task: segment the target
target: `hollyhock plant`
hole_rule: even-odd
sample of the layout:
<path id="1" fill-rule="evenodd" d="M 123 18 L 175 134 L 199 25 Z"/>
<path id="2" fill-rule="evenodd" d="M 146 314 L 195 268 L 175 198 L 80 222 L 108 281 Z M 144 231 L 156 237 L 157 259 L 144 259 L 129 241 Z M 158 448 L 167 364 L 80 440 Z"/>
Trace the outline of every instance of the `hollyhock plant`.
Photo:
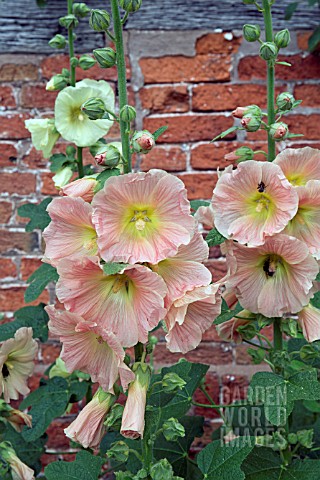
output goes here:
<path id="1" fill-rule="evenodd" d="M 141 172 L 110 178 L 106 181 L 104 188 L 94 198 L 92 204 L 94 208 L 93 219 L 98 235 L 98 243 L 101 256 L 107 262 L 123 262 L 128 263 L 147 262 L 154 264 L 176 254 L 180 245 L 185 245 L 189 243 L 194 231 L 195 225 L 194 219 L 191 215 L 185 187 L 181 180 L 161 170 L 151 170 L 146 173 Z"/>
<path id="2" fill-rule="evenodd" d="M 91 120 L 82 112 L 81 108 L 82 104 L 91 98 L 96 97 L 100 98 L 104 103 L 106 108 L 112 111 L 114 110 L 114 94 L 110 85 L 103 80 L 97 81 L 89 79 L 85 79 L 77 83 L 75 87 L 72 86 L 65 88 L 58 94 L 55 105 L 55 124 L 57 129 L 64 139 L 74 143 L 80 147 L 91 146 L 107 133 L 113 124 L 113 120 L 105 119 Z"/>
<path id="3" fill-rule="evenodd" d="M 217 333 L 222 340 L 229 342 L 233 342 L 237 344 L 241 343 L 243 339 L 242 330 L 241 332 L 241 327 L 250 327 L 250 325 L 254 319 L 254 315 L 252 315 L 250 311 L 244 310 L 237 315 L 240 317 L 245 317 L 243 318 L 233 318 L 221 324 L 216 326 Z M 252 320 L 249 320 L 250 316 L 252 316 Z"/>
<path id="4" fill-rule="evenodd" d="M 242 244 L 248 244 L 254 246 L 262 245 L 268 236 L 281 232 L 297 212 L 298 204 L 298 196 L 295 190 L 287 180 L 278 166 L 271 163 L 250 160 L 240 164 L 237 169 L 231 172 L 224 173 L 219 179 L 213 193 L 212 204 L 214 215 L 215 225 L 219 232 L 227 238 L 231 238 Z"/>
<path id="5" fill-rule="evenodd" d="M 98 263 L 98 257 L 93 258 L 84 258 L 80 260 L 65 260 L 57 265 L 60 278 L 57 284 L 57 295 L 60 301 L 64 303 L 65 308 L 82 316 L 86 319 L 97 324 L 106 332 L 113 332 L 122 346 L 127 347 L 135 345 L 138 341 L 146 343 L 148 339 L 148 332 L 157 326 L 160 320 L 165 316 L 164 299 L 167 293 L 167 289 L 161 277 L 143 265 L 125 265 L 122 271 L 113 275 L 105 275 Z"/>
<path id="6" fill-rule="evenodd" d="M 151 370 L 148 364 L 138 362 L 133 365 L 132 368 L 135 374 L 135 380 L 129 385 L 128 394 L 122 418 L 120 433 L 125 437 L 131 439 L 143 438 L 145 423 L 145 416 L 146 398 L 151 376 Z"/>
<path id="7" fill-rule="evenodd" d="M 286 312 L 297 313 L 306 305 L 315 292 L 314 281 L 319 271 L 319 267 L 316 260 L 310 254 L 307 245 L 296 238 L 280 234 L 266 240 L 264 245 L 257 247 L 248 247 L 230 241 L 228 246 L 227 261 L 230 259 L 236 262 L 236 272 L 227 279 L 227 288 L 233 288 L 242 306 L 253 313 L 260 313 L 267 317 L 280 317 Z"/>
<path id="8" fill-rule="evenodd" d="M 309 303 L 309 304 L 304 307 L 298 314 L 298 321 L 301 326 L 305 339 L 310 343 L 320 339 L 320 310 Z"/>
<path id="9" fill-rule="evenodd" d="M 62 187 L 59 192 L 60 196 L 76 197 L 80 197 L 86 202 L 91 202 L 93 198 L 94 194 L 94 190 L 98 182 L 97 182 L 96 178 L 98 174 L 87 176 L 78 179 Z"/>
<path id="10" fill-rule="evenodd" d="M 85 448 L 98 448 L 103 437 L 106 432 L 106 428 L 104 425 L 105 418 L 115 401 L 116 397 L 109 393 L 104 392 L 100 387 L 91 400 L 81 411 L 77 417 L 64 431 L 67 437 L 80 444 Z"/>
<path id="11" fill-rule="evenodd" d="M 168 349 L 172 352 L 180 352 L 185 353 L 197 347 L 201 341 L 203 333 L 211 326 L 215 318 L 220 314 L 221 308 L 221 298 L 219 284 L 212 284 L 206 286 L 195 288 L 174 301 L 165 318 L 165 322 L 168 332 L 166 336 L 167 344 Z"/>
<path id="12" fill-rule="evenodd" d="M 19 459 L 19 458 L 9 442 L 2 442 L 0 445 L 0 458 L 2 459 L 10 465 L 10 471 L 12 480 L 35 480 L 35 475 L 33 470 Z"/>
<path id="13" fill-rule="evenodd" d="M 24 426 L 32 427 L 32 417 L 28 414 L 21 411 L 13 408 L 4 401 L 0 399 L 0 414 L 17 432 L 21 432 Z"/>
<path id="14" fill-rule="evenodd" d="M 47 306 L 46 310 L 50 318 L 49 327 L 50 331 L 55 335 L 59 336 L 63 346 L 61 357 L 64 361 L 69 372 L 76 370 L 81 370 L 90 375 L 93 382 L 98 382 L 104 390 L 113 393 L 113 387 L 119 375 L 124 391 L 127 387 L 128 383 L 134 379 L 134 375 L 130 369 L 124 364 L 124 359 L 125 353 L 116 336 L 112 332 L 107 332 L 96 323 L 85 320 L 79 315 L 62 310 L 57 310 L 52 306 Z"/>
<path id="15" fill-rule="evenodd" d="M 20 394 L 24 395 L 28 394 L 30 390 L 26 383 L 29 376 L 33 373 L 35 356 L 38 350 L 38 346 L 36 341 L 32 337 L 33 332 L 32 328 L 22 327 L 15 332 L 14 337 L 4 341 L 0 348 L 0 366 L 1 370 L 0 377 L 0 394 L 3 395 L 5 402 L 8 403 L 10 399 L 17 400 Z"/>
<path id="16" fill-rule="evenodd" d="M 281 168 L 284 174 L 290 183 L 295 186 L 303 186 L 310 180 L 320 180 L 320 150 L 306 146 L 306 147 L 294 149 L 292 148 L 288 148 L 278 154 L 274 162 L 276 164 Z"/>
<path id="17" fill-rule="evenodd" d="M 81 257 L 87 255 L 95 255 L 97 251 L 96 233 L 92 221 L 92 209 L 91 205 L 81 198 L 65 197 L 61 198 L 56 198 L 48 205 L 47 210 L 52 220 L 42 234 L 46 244 L 44 259 L 52 265 L 56 267 L 60 260 L 71 256 L 76 257 Z"/>
<path id="18" fill-rule="evenodd" d="M 53 148 L 60 136 L 60 134 L 55 127 L 55 123 L 54 119 L 29 119 L 25 121 L 25 125 L 27 129 L 31 134 L 32 138 L 32 143 L 36 149 L 42 151 L 44 158 L 49 158 L 51 154 Z"/>

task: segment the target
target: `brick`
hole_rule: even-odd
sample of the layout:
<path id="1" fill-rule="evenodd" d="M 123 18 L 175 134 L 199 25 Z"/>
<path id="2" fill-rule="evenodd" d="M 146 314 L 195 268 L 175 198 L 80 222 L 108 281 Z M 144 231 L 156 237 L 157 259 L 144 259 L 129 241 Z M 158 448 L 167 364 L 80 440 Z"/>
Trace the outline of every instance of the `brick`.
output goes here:
<path id="1" fill-rule="evenodd" d="M 229 404 L 235 401 L 242 400 L 246 398 L 247 394 L 248 382 L 248 378 L 244 376 L 236 375 L 223 375 L 221 381 L 222 379 L 222 389 L 223 403 Z"/>
<path id="2" fill-rule="evenodd" d="M 22 258 L 21 261 L 20 271 L 21 279 L 25 281 L 27 280 L 32 273 L 40 267 L 43 263 L 40 258 Z"/>
<path id="3" fill-rule="evenodd" d="M 140 166 L 140 170 L 145 171 L 154 168 L 163 169 L 167 171 L 180 171 L 185 170 L 186 166 L 186 152 L 182 148 L 178 147 L 172 147 L 155 147 L 150 153 L 146 155 L 142 155 Z"/>
<path id="4" fill-rule="evenodd" d="M 0 258 L 0 279 L 11 279 L 15 278 L 17 274 L 17 270 L 16 266 L 12 260 L 4 258 Z"/>
<path id="5" fill-rule="evenodd" d="M 7 143 L 0 143 L 0 167 L 11 167 L 16 165 L 17 163 L 17 159 L 18 153 L 16 148 L 13 144 Z"/>
<path id="6" fill-rule="evenodd" d="M 249 85 L 245 84 L 241 85 L 207 84 L 209 85 L 198 85 L 193 88 L 192 103 L 192 111 L 219 111 L 232 110 L 239 106 L 253 104 L 262 98 L 264 101 L 266 96 L 266 87 L 259 85 Z M 258 103 L 263 109 L 266 105 L 266 100 L 262 103 L 264 104 Z"/>
<path id="7" fill-rule="evenodd" d="M 9 223 L 10 219 L 12 214 L 13 206 L 11 202 L 2 201 L 1 203 L 0 201 L 0 223 L 7 224 L 5 223 Z"/>
<path id="8" fill-rule="evenodd" d="M 25 306 L 24 297 L 24 293 L 27 288 L 21 287 L 12 287 L 8 288 L 2 288 L 0 291 L 0 311 L 14 311 Z M 37 300 L 31 303 L 26 304 L 29 306 L 36 305 L 40 302 L 49 303 L 49 295 L 47 291 L 44 291 Z"/>
<path id="9" fill-rule="evenodd" d="M 38 236 L 36 232 L 31 233 L 11 231 L 10 230 L 0 229 L 0 253 L 21 252 L 31 252 L 39 248 L 38 243 Z"/>
<path id="10" fill-rule="evenodd" d="M 221 345 L 216 345 L 209 343 L 202 343 L 195 349 L 185 355 L 178 353 L 173 353 L 169 352 L 169 351 L 164 343 L 159 343 L 155 349 L 154 356 L 155 362 L 160 365 L 167 364 L 172 364 L 177 362 L 180 358 L 185 357 L 189 361 L 193 362 L 197 362 L 215 365 L 227 364 L 232 362 L 232 351 L 231 347 L 226 348 L 222 348 Z"/>
<path id="11" fill-rule="evenodd" d="M 235 352 L 236 363 L 240 365 L 247 365 L 252 364 L 252 359 L 250 355 L 248 353 L 248 347 L 244 345 L 237 345 Z"/>
<path id="12" fill-rule="evenodd" d="M 317 56 L 311 54 L 305 57 L 301 55 L 283 56 L 279 55 L 279 61 L 288 61 L 293 66 L 289 67 L 280 65 L 276 65 L 276 79 L 291 80 L 318 79 L 319 77 L 319 61 Z M 241 59 L 238 68 L 239 78 L 242 80 L 251 80 L 255 78 L 262 79 L 266 78 L 266 62 L 258 56 L 249 56 Z"/>
<path id="13" fill-rule="evenodd" d="M 71 419 L 55 419 L 50 425 L 47 430 L 48 437 L 47 448 L 61 448 L 63 449 L 68 447 L 70 441 L 64 433 L 64 429 L 68 427 L 71 422 Z"/>
<path id="14" fill-rule="evenodd" d="M 48 163 L 48 159 L 44 159 L 42 151 L 39 151 L 34 148 L 31 148 L 31 149 L 28 153 L 23 156 L 22 160 L 24 165 L 25 165 L 32 169 L 42 169 L 47 167 Z"/>
<path id="15" fill-rule="evenodd" d="M 46 343 L 48 344 L 44 344 L 41 346 L 42 354 L 42 358 L 44 363 L 47 364 L 51 364 L 55 362 L 56 358 L 58 358 L 60 354 L 61 350 L 61 345 L 59 344 L 50 344 Z"/>
<path id="16" fill-rule="evenodd" d="M 209 199 L 212 197 L 212 193 L 217 181 L 217 175 L 212 173 L 208 174 L 202 173 L 191 173 L 193 174 L 186 173 L 188 174 L 178 175 L 178 176 L 184 183 L 188 193 L 189 200 L 200 199 Z"/>
<path id="17" fill-rule="evenodd" d="M 231 34 L 225 32 L 223 33 L 211 33 L 204 35 L 197 39 L 196 46 L 196 50 L 198 54 L 212 54 L 231 53 L 235 53 L 238 49 L 241 42 L 241 38 L 237 38 L 232 35 L 232 40 L 228 40 L 225 38 Z"/>
<path id="18" fill-rule="evenodd" d="M 45 86 L 47 85 L 43 84 L 41 85 L 24 85 L 22 88 L 20 98 L 21 106 L 25 108 L 39 108 L 37 109 L 47 108 L 54 109 L 55 100 L 57 95 L 57 92 L 46 91 Z"/>
<path id="19" fill-rule="evenodd" d="M 207 392 L 217 405 L 219 402 L 219 379 L 216 373 L 208 372 L 205 378 L 206 383 L 205 388 Z M 206 418 L 215 418 L 219 417 L 219 412 L 215 409 L 196 406 L 194 409 L 194 414 L 197 415 L 203 416 Z M 199 389 L 197 389 L 194 395 L 194 401 L 198 403 L 209 404 L 208 400 L 203 392 Z"/>
<path id="20" fill-rule="evenodd" d="M 152 113 L 172 113 L 187 112 L 189 109 L 189 94 L 186 86 L 178 86 L 150 87 L 139 90 L 142 108 L 147 109 Z"/>
<path id="21" fill-rule="evenodd" d="M 215 282 L 219 281 L 225 276 L 227 272 L 227 268 L 226 263 L 224 260 L 208 260 L 205 264 L 212 274 L 212 278 L 213 282 Z"/>
<path id="22" fill-rule="evenodd" d="M 0 116 L 0 139 L 22 139 L 30 137 L 30 133 L 28 131 L 25 127 L 24 122 L 26 119 L 30 118 L 30 115 L 21 113 L 17 114 L 12 113 L 10 114 Z"/>
<path id="23" fill-rule="evenodd" d="M 61 72 L 62 68 L 69 68 L 69 57 L 66 55 L 56 55 L 47 57 L 43 60 L 41 64 L 42 74 L 43 78 L 50 79 L 54 75 Z M 97 64 L 90 69 L 86 71 L 79 68 L 76 69 L 76 75 L 77 81 L 87 78 L 91 78 L 97 80 L 117 80 L 117 72 L 116 67 L 105 69 L 100 68 Z M 130 70 L 129 61 L 127 57 L 127 78 L 130 79 Z"/>
<path id="24" fill-rule="evenodd" d="M 223 159 L 225 155 L 234 151 L 243 145 L 243 143 L 237 142 L 216 141 L 218 142 L 196 145 L 191 150 L 191 164 L 192 168 L 202 170 L 215 169 L 219 168 L 222 169 L 234 162 Z M 245 145 L 256 150 L 262 150 L 267 151 L 267 144 L 263 142 L 259 141 L 252 144 L 246 143 Z M 263 160 L 265 155 L 260 154 L 255 156 L 255 160 Z"/>
<path id="25" fill-rule="evenodd" d="M 15 99 L 14 97 L 12 88 L 8 86 L 1 86 L 0 89 L 0 103 L 1 107 L 4 107 L 4 109 L 17 106 L 16 105 Z"/>
<path id="26" fill-rule="evenodd" d="M 157 83 L 188 82 L 212 82 L 226 81 L 230 80 L 231 60 L 230 56 L 226 55 L 214 54 L 216 55 L 199 55 L 194 57 L 176 56 L 167 56 L 159 58 L 144 58 L 140 60 L 140 65 L 144 78 L 146 84 Z"/>
<path id="27" fill-rule="evenodd" d="M 206 140 L 210 140 L 223 131 L 231 127 L 234 122 L 232 117 L 209 115 L 177 115 L 170 117 L 148 117 L 144 119 L 144 128 L 152 132 L 162 126 L 167 125 L 168 127 L 167 131 L 159 138 L 158 143 L 168 143 L 191 142 Z M 235 138 L 235 134 L 231 134 L 227 138 Z"/>
<path id="28" fill-rule="evenodd" d="M 215 342 L 221 342 L 221 340 L 218 334 L 215 326 L 212 326 L 204 333 L 202 337 L 202 341 Z"/>
<path id="29" fill-rule="evenodd" d="M 36 188 L 36 175 L 29 173 L 19 173 L 15 172 L 9 173 L 3 172 L 1 175 L 1 182 L 0 193 L 4 193 L 22 195 L 27 195 L 35 192 Z"/>
<path id="30" fill-rule="evenodd" d="M 309 115 L 288 115 L 282 120 L 287 123 L 289 127 L 290 133 L 299 133 L 304 135 L 303 140 L 318 140 L 320 136 L 320 115 L 313 114 Z"/>
<path id="31" fill-rule="evenodd" d="M 294 95 L 297 100 L 303 100 L 302 106 L 304 107 L 308 106 L 309 107 L 320 107 L 320 85 L 312 85 L 304 84 L 302 85 L 297 85 L 294 90 Z"/>
<path id="32" fill-rule="evenodd" d="M 297 38 L 298 48 L 301 50 L 308 51 L 308 42 L 313 32 L 312 31 L 309 31 L 305 32 L 301 32 L 297 34 Z M 317 48 L 316 47 L 316 52 L 318 52 L 320 48 L 319 44 Z"/>
<path id="33" fill-rule="evenodd" d="M 41 194 L 46 195 L 55 196 L 59 194 L 58 191 L 54 185 L 52 178 L 55 174 L 50 172 L 51 173 L 45 173 L 41 174 L 41 179 L 42 185 L 41 190 Z"/>
<path id="34" fill-rule="evenodd" d="M 32 63 L 24 64 L 7 63 L 0 66 L 0 81 L 6 82 L 19 81 L 32 81 L 37 80 L 38 76 L 38 67 Z"/>

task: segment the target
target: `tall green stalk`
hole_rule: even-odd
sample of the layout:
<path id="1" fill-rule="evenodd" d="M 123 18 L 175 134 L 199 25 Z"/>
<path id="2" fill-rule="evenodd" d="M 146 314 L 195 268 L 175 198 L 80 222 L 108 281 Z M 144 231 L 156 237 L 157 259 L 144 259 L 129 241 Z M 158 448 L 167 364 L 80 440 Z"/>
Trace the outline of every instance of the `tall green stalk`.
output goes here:
<path id="1" fill-rule="evenodd" d="M 128 104 L 128 99 L 126 79 L 126 68 L 124 50 L 123 37 L 122 24 L 118 4 L 118 0 L 111 0 L 111 5 L 113 22 L 115 42 L 117 58 L 118 85 L 119 99 L 119 107 L 121 112 L 122 107 Z M 120 126 L 122 149 L 122 153 L 125 160 L 125 173 L 129 173 L 132 169 L 129 136 L 129 124 L 120 119 Z"/>
<path id="2" fill-rule="evenodd" d="M 69 52 L 70 72 L 70 82 L 71 86 L 75 86 L 76 81 L 75 70 L 75 66 L 73 66 L 71 60 L 74 56 L 74 43 L 73 32 L 73 28 L 72 26 L 68 28 L 68 38 Z M 68 2 L 68 15 L 73 13 L 73 0 L 67 0 Z"/>

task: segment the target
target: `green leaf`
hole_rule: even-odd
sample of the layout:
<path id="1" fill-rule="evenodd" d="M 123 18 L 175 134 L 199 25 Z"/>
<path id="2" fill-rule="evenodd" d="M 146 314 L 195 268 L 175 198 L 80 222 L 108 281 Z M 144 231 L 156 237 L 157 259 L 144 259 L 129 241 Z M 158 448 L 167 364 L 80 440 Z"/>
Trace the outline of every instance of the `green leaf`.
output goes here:
<path id="1" fill-rule="evenodd" d="M 298 134 L 290 133 L 285 137 L 288 138 L 292 138 L 301 137 L 305 135 L 303 134 Z"/>
<path id="2" fill-rule="evenodd" d="M 44 263 L 28 278 L 27 282 L 30 284 L 26 290 L 24 296 L 25 302 L 28 303 L 33 301 L 37 299 L 45 288 L 50 282 L 56 282 L 59 278 L 56 268 L 53 267 L 49 264 Z"/>
<path id="3" fill-rule="evenodd" d="M 210 202 L 209 201 L 199 200 L 192 200 L 191 202 L 190 200 L 190 205 L 191 209 L 195 212 L 202 206 L 203 206 L 207 207 L 210 206 Z"/>
<path id="4" fill-rule="evenodd" d="M 264 410 L 266 418 L 274 425 L 279 426 L 285 424 L 287 418 L 292 411 L 296 400 L 316 400 L 320 399 L 320 384 L 317 379 L 317 370 L 313 369 L 297 373 L 293 375 L 286 380 L 281 376 L 270 372 L 259 372 L 254 375 L 250 384 L 250 388 L 248 394 L 248 401 L 251 403 L 260 403 L 264 405 Z"/>
<path id="5" fill-rule="evenodd" d="M 211 139 L 211 143 L 217 141 L 215 140 L 221 139 L 225 137 L 229 134 L 237 130 L 239 130 L 242 128 L 238 126 L 233 126 L 231 127 L 217 136 L 212 140 Z"/>
<path id="6" fill-rule="evenodd" d="M 67 158 L 65 154 L 59 153 L 57 154 L 55 154 L 50 157 L 50 171 L 54 173 L 58 172 L 60 169 L 70 163 L 69 159 Z"/>
<path id="7" fill-rule="evenodd" d="M 49 464 L 45 469 L 45 473 L 47 480 L 98 480 L 104 460 L 101 458 L 93 455 L 86 451 L 81 451 L 77 453 L 76 460 L 73 462 L 59 461 Z"/>
<path id="8" fill-rule="evenodd" d="M 318 26 L 310 37 L 308 41 L 308 48 L 310 52 L 314 51 L 317 47 L 319 45 L 320 39 L 320 26 Z"/>
<path id="9" fill-rule="evenodd" d="M 295 100 L 293 103 L 292 108 L 295 108 L 300 105 L 303 101 L 304 100 Z"/>
<path id="10" fill-rule="evenodd" d="M 243 310 L 243 308 L 239 302 L 236 305 L 234 309 L 229 309 L 229 308 L 226 302 L 222 303 L 222 307 L 221 314 L 214 320 L 213 325 L 218 325 L 223 323 L 229 320 L 239 313 L 239 312 Z"/>
<path id="11" fill-rule="evenodd" d="M 106 275 L 113 275 L 118 273 L 125 268 L 128 264 L 122 263 L 117 263 L 109 262 L 102 265 L 103 267 L 103 271 L 105 274 Z"/>
<path id="12" fill-rule="evenodd" d="M 213 228 L 213 229 L 209 231 L 205 239 L 209 247 L 210 247 L 222 244 L 226 239 L 223 235 L 222 236 L 216 228 Z"/>
<path id="13" fill-rule="evenodd" d="M 48 315 L 44 309 L 45 305 L 42 303 L 36 306 L 30 306 L 24 307 L 16 311 L 14 315 L 15 319 L 14 321 L 0 325 L 0 340 L 1 342 L 13 337 L 15 333 L 19 328 L 24 327 L 32 327 L 33 331 L 33 337 L 38 339 L 42 342 L 46 342 L 48 339 L 48 326 L 47 326 L 49 319 Z"/>
<path id="14" fill-rule="evenodd" d="M 289 63 L 284 61 L 276 61 L 278 62 L 274 62 L 278 65 L 282 65 L 290 67 L 293 65 Z"/>
<path id="15" fill-rule="evenodd" d="M 30 232 L 36 229 L 40 229 L 42 231 L 48 226 L 51 220 L 49 215 L 46 210 L 47 207 L 53 198 L 49 197 L 45 199 L 39 204 L 30 204 L 32 203 L 22 205 L 18 209 L 18 214 L 22 217 L 26 217 L 31 219 L 25 228 L 26 232 Z"/>
<path id="16" fill-rule="evenodd" d="M 256 440 L 252 437 L 240 437 L 224 445 L 221 445 L 221 441 L 217 440 L 208 445 L 200 452 L 197 458 L 197 464 L 207 480 L 243 480 L 246 478 L 241 468 L 242 463 L 252 450 Z"/>
<path id="17" fill-rule="evenodd" d="M 152 134 L 153 136 L 155 141 L 157 141 L 160 136 L 168 129 L 168 126 L 163 126 L 159 128 Z"/>
<path id="18" fill-rule="evenodd" d="M 285 8 L 285 20 L 290 20 L 292 16 L 295 12 L 299 4 L 299 2 L 294 2 L 290 4 Z"/>
<path id="19" fill-rule="evenodd" d="M 112 169 L 106 169 L 99 174 L 96 178 L 97 182 L 98 182 L 94 190 L 95 194 L 96 193 L 101 190 L 104 186 L 105 183 L 108 179 L 109 178 L 113 176 L 118 176 L 120 175 L 120 171 L 118 168 L 114 168 Z"/>
<path id="20" fill-rule="evenodd" d="M 317 292 L 316 292 L 312 299 L 311 298 L 310 302 L 314 307 L 319 308 L 320 308 L 320 291 L 319 291 Z"/>

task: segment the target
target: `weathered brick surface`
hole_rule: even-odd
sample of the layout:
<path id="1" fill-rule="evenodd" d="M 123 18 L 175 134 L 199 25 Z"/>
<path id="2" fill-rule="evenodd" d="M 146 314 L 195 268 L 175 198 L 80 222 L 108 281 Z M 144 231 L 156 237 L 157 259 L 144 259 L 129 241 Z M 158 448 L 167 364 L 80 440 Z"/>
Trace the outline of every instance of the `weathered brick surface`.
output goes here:
<path id="1" fill-rule="evenodd" d="M 18 153 L 16 148 L 14 144 L 8 143 L 0 143 L 0 167 L 14 167 L 17 163 L 17 159 Z"/>
<path id="2" fill-rule="evenodd" d="M 143 88 L 140 92 L 141 103 L 143 108 L 148 109 L 150 113 L 172 113 L 187 112 L 189 109 L 189 95 L 187 86 L 175 86 L 153 87 Z"/>

